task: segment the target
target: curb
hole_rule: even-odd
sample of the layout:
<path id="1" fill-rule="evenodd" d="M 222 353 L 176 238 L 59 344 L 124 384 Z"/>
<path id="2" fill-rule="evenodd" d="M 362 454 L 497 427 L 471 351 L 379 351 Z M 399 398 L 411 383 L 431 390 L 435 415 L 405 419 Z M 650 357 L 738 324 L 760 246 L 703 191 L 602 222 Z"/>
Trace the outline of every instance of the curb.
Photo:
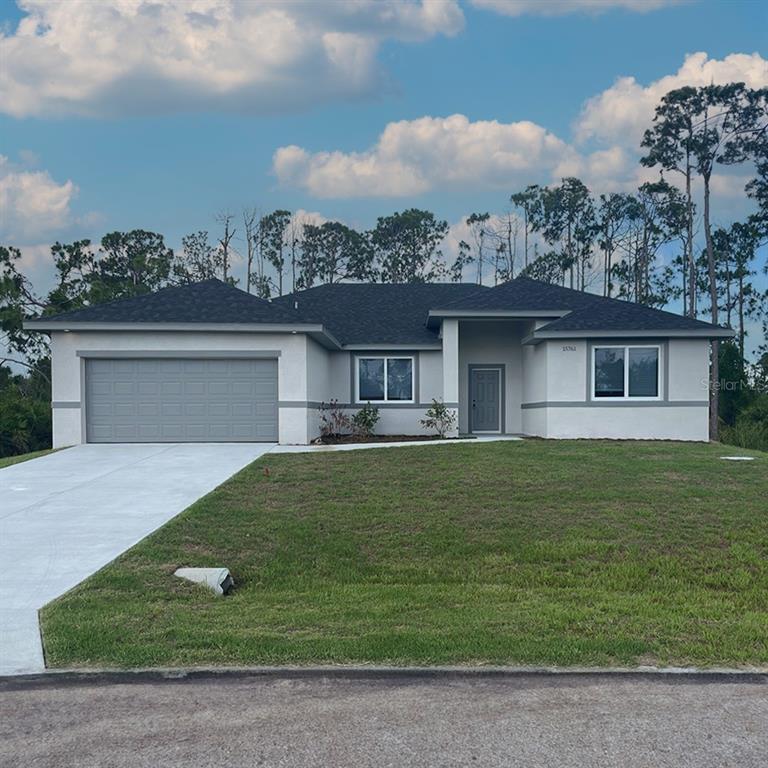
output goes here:
<path id="1" fill-rule="evenodd" d="M 476 666 L 407 667 L 358 665 L 354 666 L 322 665 L 317 666 L 198 667 L 188 668 L 143 668 L 139 669 L 95 668 L 51 670 L 39 673 L 0 676 L 0 688 L 4 689 L 92 684 L 98 685 L 156 683 L 180 683 L 215 679 L 308 680 L 319 679 L 342 680 L 387 680 L 393 682 L 412 680 L 505 679 L 539 678 L 543 679 L 584 678 L 610 678 L 628 680 L 654 679 L 677 683 L 758 683 L 768 685 L 768 668 L 629 667 L 625 668 Z"/>

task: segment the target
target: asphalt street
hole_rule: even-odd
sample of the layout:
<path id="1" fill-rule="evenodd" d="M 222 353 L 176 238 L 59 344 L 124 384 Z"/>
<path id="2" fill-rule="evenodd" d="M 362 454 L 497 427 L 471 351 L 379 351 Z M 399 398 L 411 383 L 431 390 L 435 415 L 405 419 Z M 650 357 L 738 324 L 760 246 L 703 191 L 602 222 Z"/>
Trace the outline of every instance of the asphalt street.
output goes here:
<path id="1" fill-rule="evenodd" d="M 768 676 L 714 677 L 703 676 L 515 675 L 486 676 L 436 675 L 295 675 L 203 674 L 179 679 L 161 679 L 156 676 L 49 677 L 42 679 L 7 678 L 0 681 L 0 763 L 3 767 L 86 766 L 177 768 L 237 766 L 343 767 L 392 766 L 516 766 L 678 768 L 763 768 L 768 762 Z"/>

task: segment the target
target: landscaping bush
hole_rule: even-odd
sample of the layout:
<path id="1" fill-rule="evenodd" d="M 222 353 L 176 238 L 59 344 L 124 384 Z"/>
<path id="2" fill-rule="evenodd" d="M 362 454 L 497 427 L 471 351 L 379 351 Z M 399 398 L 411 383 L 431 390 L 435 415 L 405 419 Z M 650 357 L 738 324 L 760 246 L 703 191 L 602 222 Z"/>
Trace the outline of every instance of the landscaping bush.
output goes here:
<path id="1" fill-rule="evenodd" d="M 440 438 L 444 438 L 446 434 L 454 428 L 456 421 L 456 415 L 455 411 L 447 407 L 444 402 L 433 399 L 432 404 L 425 414 L 426 418 L 420 420 L 421 425 L 427 429 L 431 429 L 435 430 Z"/>
<path id="2" fill-rule="evenodd" d="M 379 409 L 368 402 L 364 407 L 355 413 L 351 420 L 353 429 L 355 433 L 362 436 L 369 437 L 373 434 L 380 417 Z"/>
<path id="3" fill-rule="evenodd" d="M 350 432 L 352 428 L 352 422 L 350 418 L 338 405 L 338 400 L 334 399 L 328 403 L 322 402 L 319 408 L 320 420 L 320 434 L 322 440 L 336 435 L 346 434 Z"/>

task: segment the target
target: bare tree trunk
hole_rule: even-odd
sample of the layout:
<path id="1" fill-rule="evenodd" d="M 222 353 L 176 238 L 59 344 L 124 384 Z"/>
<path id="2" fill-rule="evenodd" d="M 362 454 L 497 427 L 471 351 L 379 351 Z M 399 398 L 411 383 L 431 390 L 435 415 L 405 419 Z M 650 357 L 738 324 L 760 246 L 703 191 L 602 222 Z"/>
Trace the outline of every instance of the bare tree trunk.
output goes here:
<path id="1" fill-rule="evenodd" d="M 744 287 L 743 283 L 744 279 L 742 274 L 739 275 L 739 291 L 738 295 L 739 307 L 739 337 L 740 363 L 743 368 L 744 363 L 745 343 L 744 303 Z"/>
<path id="2" fill-rule="evenodd" d="M 228 279 L 229 269 L 229 251 L 231 242 L 236 232 L 234 228 L 230 230 L 230 227 L 233 217 L 230 213 L 222 213 L 217 217 L 217 221 L 224 226 L 224 232 L 222 236 L 219 240 L 222 254 L 222 260 L 223 278 L 225 282 Z"/>
<path id="3" fill-rule="evenodd" d="M 691 187 L 691 170 L 690 159 L 686 158 L 686 196 L 687 218 L 687 232 L 686 253 L 687 263 L 689 271 L 689 315 L 692 319 L 696 317 L 696 267 L 693 255 L 693 207 Z"/>
<path id="4" fill-rule="evenodd" d="M 255 243 L 255 225 L 257 217 L 257 210 L 254 208 L 249 210 L 244 208 L 243 213 L 243 221 L 246 239 L 247 253 L 246 293 L 251 293 L 252 277 Z"/>
<path id="5" fill-rule="evenodd" d="M 528 266 L 528 239 L 529 229 L 528 214 L 527 209 L 523 208 L 524 218 L 524 267 L 527 268 Z"/>
<path id="6" fill-rule="evenodd" d="M 711 312 L 711 320 L 713 324 L 718 324 L 718 298 L 714 252 L 710 227 L 710 177 L 707 173 L 703 176 L 704 186 L 704 223 L 707 258 L 710 288 Z M 710 369 L 710 440 L 717 440 L 718 436 L 719 418 L 719 341 L 715 339 L 712 343 L 712 357 Z"/>

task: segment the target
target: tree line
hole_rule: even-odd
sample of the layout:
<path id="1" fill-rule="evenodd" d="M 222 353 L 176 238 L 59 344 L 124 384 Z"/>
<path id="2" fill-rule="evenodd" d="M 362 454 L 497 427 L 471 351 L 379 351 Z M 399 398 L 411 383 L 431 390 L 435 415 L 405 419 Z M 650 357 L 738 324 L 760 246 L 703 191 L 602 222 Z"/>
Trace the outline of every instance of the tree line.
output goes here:
<path id="1" fill-rule="evenodd" d="M 520 275 L 659 308 L 677 306 L 689 317 L 727 323 L 737 331 L 736 345 L 728 349 L 728 372 L 754 388 L 746 360 L 747 325 L 762 323 L 761 355 L 768 353 L 768 291 L 759 288 L 758 273 L 768 274 L 768 261 L 758 256 L 768 240 L 768 89 L 751 89 L 740 83 L 676 89 L 663 97 L 642 140 L 641 165 L 660 174 L 632 191 L 594 193 L 580 178 L 568 177 L 553 185 L 531 185 L 511 192 L 501 212 L 474 211 L 461 222 L 461 236 L 451 244 L 449 223 L 430 211 L 413 208 L 379 217 L 372 228 L 362 232 L 338 221 L 320 221 L 282 209 L 262 213 L 255 207 L 216 216 L 216 231 L 201 230 L 182 237 L 180 250 L 170 248 L 161 234 L 143 230 L 107 233 L 97 245 L 86 239 L 51 246 L 56 285 L 44 295 L 38 294 L 20 266 L 22 251 L 10 244 L 0 247 L 0 344 L 9 351 L 1 363 L 12 360 L 46 378 L 48 349 L 44 337 L 22 330 L 25 316 L 53 314 L 150 291 L 216 277 L 265 299 L 317 285 L 345 281 L 413 282 L 424 281 L 469 281 L 494 285 Z M 719 201 L 712 187 L 716 170 L 740 166 L 754 171 L 744 191 L 753 204 L 752 214 L 727 226 L 717 226 Z M 714 343 L 710 386 L 720 388 L 720 349 Z M 712 434 L 717 434 L 719 398 L 713 398 Z M 14 377 L 5 373 L 0 385 L 5 392 Z M 234 277 L 235 265 L 245 268 L 245 279 Z"/>

